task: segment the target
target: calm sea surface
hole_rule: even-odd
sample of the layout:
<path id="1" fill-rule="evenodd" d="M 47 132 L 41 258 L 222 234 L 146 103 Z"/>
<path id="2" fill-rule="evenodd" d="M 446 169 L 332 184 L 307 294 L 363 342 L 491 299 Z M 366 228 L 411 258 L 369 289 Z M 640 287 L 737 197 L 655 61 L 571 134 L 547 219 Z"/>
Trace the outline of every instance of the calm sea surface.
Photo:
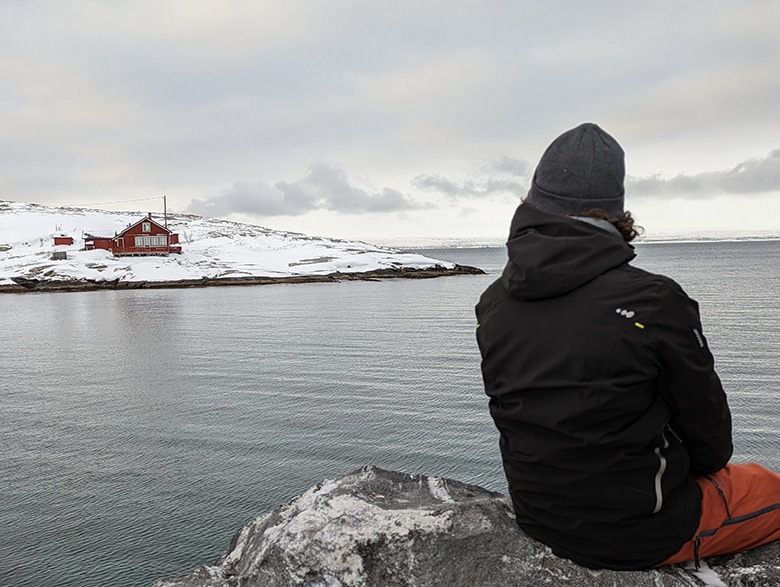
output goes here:
<path id="1" fill-rule="evenodd" d="M 482 391 L 472 309 L 481 291 L 499 274 L 505 260 L 504 249 L 426 250 L 430 256 L 484 268 L 490 275 L 415 280 L 172 290 L 2 295 L 0 343 L 0 586 L 104 587 L 147 586 L 156 578 L 184 575 L 197 565 L 213 562 L 242 524 L 290 499 L 323 478 L 338 476 L 368 463 L 392 469 L 441 475 L 505 491 L 496 438 Z M 636 265 L 674 277 L 699 301 L 705 329 L 734 412 L 736 461 L 758 460 L 780 471 L 780 242 L 639 244 Z"/>

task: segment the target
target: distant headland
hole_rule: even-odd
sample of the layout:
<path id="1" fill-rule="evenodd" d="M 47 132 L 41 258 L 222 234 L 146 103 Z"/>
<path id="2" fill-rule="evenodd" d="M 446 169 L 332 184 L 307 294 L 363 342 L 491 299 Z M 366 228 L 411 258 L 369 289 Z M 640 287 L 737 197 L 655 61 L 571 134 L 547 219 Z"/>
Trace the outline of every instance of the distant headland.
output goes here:
<path id="1" fill-rule="evenodd" d="M 129 289 L 325 282 L 398 278 L 428 278 L 449 275 L 482 274 L 482 270 L 431 258 L 419 253 L 378 246 L 367 243 L 278 231 L 258 226 L 183 214 L 164 215 L 139 212 L 121 212 L 76 208 L 58 208 L 26 203 L 0 201 L 0 293 L 39 291 L 84 291 L 102 289 Z"/>

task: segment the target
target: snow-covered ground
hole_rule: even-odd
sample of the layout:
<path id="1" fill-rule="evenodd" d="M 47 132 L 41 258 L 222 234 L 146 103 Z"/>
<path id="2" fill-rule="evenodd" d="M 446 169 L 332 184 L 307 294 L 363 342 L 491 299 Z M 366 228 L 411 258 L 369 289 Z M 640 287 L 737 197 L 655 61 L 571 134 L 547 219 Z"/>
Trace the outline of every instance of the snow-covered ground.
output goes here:
<path id="1" fill-rule="evenodd" d="M 183 252 L 165 257 L 115 257 L 106 250 L 84 251 L 84 234 L 111 237 L 147 214 L 140 212 L 115 212 L 75 208 L 57 208 L 27 203 L 0 201 L 0 286 L 13 284 L 12 278 L 19 277 L 38 280 L 147 281 L 161 282 L 210 278 L 315 276 L 336 273 L 360 273 L 392 268 L 426 269 L 436 267 L 453 268 L 454 264 L 429 258 L 419 254 L 399 251 L 360 242 L 307 236 L 302 234 L 274 231 L 263 227 L 189 215 L 172 215 L 168 217 L 168 228 L 179 236 Z M 54 245 L 54 236 L 72 236 L 74 245 Z M 65 251 L 66 260 L 51 260 L 54 251 Z M 154 215 L 154 219 L 162 223 L 163 217 Z"/>

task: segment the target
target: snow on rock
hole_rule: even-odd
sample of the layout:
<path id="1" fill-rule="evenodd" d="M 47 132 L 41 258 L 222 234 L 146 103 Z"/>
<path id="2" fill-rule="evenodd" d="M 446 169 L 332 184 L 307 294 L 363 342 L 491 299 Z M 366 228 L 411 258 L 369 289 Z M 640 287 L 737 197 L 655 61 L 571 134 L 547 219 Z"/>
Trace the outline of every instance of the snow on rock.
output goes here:
<path id="1" fill-rule="evenodd" d="M 228 549 L 213 565 L 203 566 L 184 578 L 158 580 L 154 587 L 227 587 L 231 586 L 298 587 L 492 586 L 655 587 L 718 585 L 764 587 L 780 585 L 780 542 L 736 556 L 713 558 L 699 570 L 682 565 L 647 571 L 625 572 L 586 569 L 552 554 L 548 548 L 527 536 L 516 526 L 509 498 L 485 489 L 443 478 L 394 472 L 367 466 L 345 476 L 320 483 L 288 503 L 246 525 L 234 536 Z"/>
<path id="2" fill-rule="evenodd" d="M 698 578 L 706 587 L 729 587 L 721 579 L 718 574 L 713 571 L 708 565 L 706 561 L 701 561 L 698 569 L 693 561 L 690 561 L 685 564 L 685 568 Z"/>
<path id="3" fill-rule="evenodd" d="M 307 236 L 302 234 L 276 231 L 258 226 L 188 215 L 172 215 L 168 217 L 168 228 L 179 235 L 183 253 L 160 257 L 115 257 L 106 250 L 84 251 L 84 234 L 111 237 L 147 214 L 140 212 L 114 212 L 73 208 L 56 208 L 17 202 L 0 201 L 0 286 L 13 285 L 16 278 L 54 282 L 80 281 L 101 282 L 167 282 L 267 277 L 274 278 L 352 274 L 392 270 L 455 269 L 455 264 L 429 258 L 419 254 L 398 251 L 361 242 Z M 73 236 L 73 245 L 53 245 L 55 236 Z M 67 259 L 52 260 L 54 251 L 65 252 Z"/>

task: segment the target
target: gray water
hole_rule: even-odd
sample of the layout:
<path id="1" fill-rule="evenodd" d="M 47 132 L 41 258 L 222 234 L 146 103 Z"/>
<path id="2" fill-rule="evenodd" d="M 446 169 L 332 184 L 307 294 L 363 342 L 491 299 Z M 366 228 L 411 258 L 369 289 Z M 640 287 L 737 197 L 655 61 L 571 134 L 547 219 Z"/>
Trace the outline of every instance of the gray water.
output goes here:
<path id="1" fill-rule="evenodd" d="M 161 577 L 184 575 L 197 565 L 213 562 L 242 523 L 284 502 L 324 478 L 337 476 L 369 463 L 392 469 L 441 475 L 505 491 L 496 438 L 482 389 L 474 333 L 473 304 L 505 263 L 504 249 L 430 250 L 429 255 L 487 269 L 490 275 L 411 280 L 200 289 L 1 295 L 0 472 L 0 584 L 4 586 L 144 586 Z M 756 460 L 780 470 L 780 367 L 777 362 L 780 277 L 780 242 L 639 245 L 637 265 L 674 276 L 700 303 L 705 329 L 734 412 L 736 461 Z"/>

